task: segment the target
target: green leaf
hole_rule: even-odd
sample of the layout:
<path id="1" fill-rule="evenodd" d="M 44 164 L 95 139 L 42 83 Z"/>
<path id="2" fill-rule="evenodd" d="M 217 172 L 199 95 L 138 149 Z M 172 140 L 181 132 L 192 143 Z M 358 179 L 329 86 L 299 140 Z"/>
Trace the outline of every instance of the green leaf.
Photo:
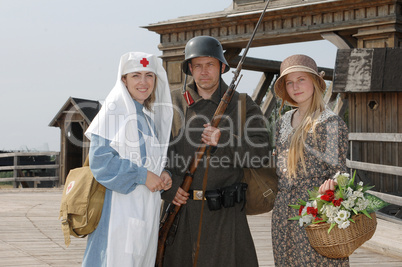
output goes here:
<path id="1" fill-rule="evenodd" d="M 361 212 L 369 218 L 372 219 L 372 218 L 366 210 L 364 210 Z"/>
<path id="2" fill-rule="evenodd" d="M 389 205 L 391 205 L 376 196 L 375 196 L 366 192 L 365 194 L 364 192 L 364 196 L 368 201 L 369 199 L 369 204 L 366 209 L 367 212 L 370 213 L 374 212 L 383 208 Z"/>
<path id="3" fill-rule="evenodd" d="M 324 204 L 322 201 L 317 201 L 317 208 L 319 212 L 320 212 L 320 211 L 322 208 Z"/>
<path id="4" fill-rule="evenodd" d="M 364 185 L 363 188 L 363 192 L 364 192 L 371 189 L 375 187 L 376 186 Z"/>
<path id="5" fill-rule="evenodd" d="M 333 229 L 336 224 L 337 223 L 331 223 L 331 225 L 329 229 L 328 230 L 328 235 L 332 229 Z"/>
<path id="6" fill-rule="evenodd" d="M 348 220 L 354 223 L 356 222 L 351 218 L 348 219 Z"/>
<path id="7" fill-rule="evenodd" d="M 303 206 L 306 206 L 307 202 L 301 199 L 299 199 L 299 204 Z"/>
<path id="8" fill-rule="evenodd" d="M 293 208 L 294 209 L 295 209 L 299 210 L 301 206 L 302 205 L 287 205 Z"/>
<path id="9" fill-rule="evenodd" d="M 300 216 L 296 216 L 294 217 L 287 219 L 289 220 L 299 220 L 300 218 Z"/>
<path id="10" fill-rule="evenodd" d="M 353 185 L 354 187 L 354 183 L 356 171 L 355 169 L 352 179 L 349 180 L 348 186 L 354 188 Z"/>
<path id="11" fill-rule="evenodd" d="M 318 221 L 314 221 L 311 223 L 316 224 L 321 223 L 326 221 L 324 220 L 320 220 Z"/>

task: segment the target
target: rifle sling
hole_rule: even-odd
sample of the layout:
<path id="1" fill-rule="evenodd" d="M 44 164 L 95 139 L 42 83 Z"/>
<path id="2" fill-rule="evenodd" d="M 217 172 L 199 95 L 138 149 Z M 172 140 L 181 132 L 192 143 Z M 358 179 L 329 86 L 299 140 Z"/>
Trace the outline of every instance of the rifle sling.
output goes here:
<path id="1" fill-rule="evenodd" d="M 193 265 L 193 267 L 196 267 L 198 258 L 200 242 L 202 225 L 203 214 L 205 201 L 205 197 L 204 199 L 203 197 L 202 202 L 200 217 L 199 226 L 197 239 L 195 255 Z M 210 152 L 211 148 L 210 146 L 207 150 L 206 167 L 203 180 L 203 189 L 202 187 L 204 197 L 206 189 L 207 185 L 208 175 L 210 156 Z"/>

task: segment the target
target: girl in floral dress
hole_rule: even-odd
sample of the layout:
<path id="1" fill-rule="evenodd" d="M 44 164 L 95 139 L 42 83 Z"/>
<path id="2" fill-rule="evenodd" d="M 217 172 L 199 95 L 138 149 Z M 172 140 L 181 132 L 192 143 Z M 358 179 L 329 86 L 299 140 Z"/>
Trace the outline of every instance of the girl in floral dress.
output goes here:
<path id="1" fill-rule="evenodd" d="M 287 219 L 298 215 L 297 211 L 288 205 L 296 203 L 300 199 L 308 199 L 308 191 L 315 187 L 333 187 L 333 184 L 323 183 L 339 171 L 346 172 L 346 157 L 348 146 L 347 138 L 348 130 L 345 122 L 325 105 L 323 97 L 326 87 L 325 82 L 317 70 L 317 65 L 313 59 L 304 55 L 294 55 L 287 58 L 282 62 L 280 70 L 281 73 L 274 86 L 276 95 L 282 99 L 281 110 L 284 104 L 297 107 L 287 112 L 278 120 L 276 136 L 277 173 L 279 178 L 279 191 L 276 199 L 272 217 L 272 237 L 275 266 L 349 266 L 349 258 L 331 259 L 318 254 L 310 245 L 304 228 L 300 226 L 298 221 L 291 221 Z"/>

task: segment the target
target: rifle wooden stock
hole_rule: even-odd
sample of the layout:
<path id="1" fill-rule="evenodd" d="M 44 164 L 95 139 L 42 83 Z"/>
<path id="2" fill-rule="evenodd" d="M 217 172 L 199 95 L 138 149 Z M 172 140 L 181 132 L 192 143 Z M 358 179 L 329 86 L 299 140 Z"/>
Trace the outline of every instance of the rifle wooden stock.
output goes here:
<path id="1" fill-rule="evenodd" d="M 234 94 L 237 85 L 236 83 L 246 56 L 251 45 L 251 43 L 261 22 L 270 1 L 268 0 L 264 9 L 256 25 L 252 35 L 249 41 L 234 73 L 231 83 L 222 98 L 211 120 L 211 126 L 217 128 L 222 117 Z M 177 215 L 180 210 L 181 206 L 177 206 L 171 203 L 168 205 L 166 220 L 162 220 L 159 232 L 158 245 L 155 266 L 158 267 L 163 267 L 163 261 L 167 237 Z M 200 161 L 204 155 L 207 148 L 206 144 L 201 144 L 196 151 L 196 156 L 192 160 L 188 171 L 185 175 L 182 183 L 180 187 L 185 191 L 188 192 L 192 183 L 194 174 Z"/>

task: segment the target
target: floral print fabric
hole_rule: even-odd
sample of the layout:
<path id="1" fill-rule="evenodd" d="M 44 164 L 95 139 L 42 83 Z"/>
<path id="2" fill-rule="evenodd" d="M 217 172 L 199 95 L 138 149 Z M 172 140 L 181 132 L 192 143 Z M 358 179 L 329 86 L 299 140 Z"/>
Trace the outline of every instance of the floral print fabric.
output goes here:
<path id="1" fill-rule="evenodd" d="M 348 130 L 346 124 L 342 119 L 327 108 L 320 116 L 314 132 L 309 130 L 304 153 L 307 174 L 305 173 L 300 162 L 297 168 L 297 178 L 288 178 L 287 165 L 288 150 L 290 143 L 290 139 L 294 132 L 294 130 L 291 125 L 291 120 L 295 110 L 292 110 L 283 115 L 281 119 L 277 122 L 276 138 L 277 172 L 279 179 L 279 189 L 273 210 L 272 221 L 272 237 L 274 257 L 276 266 L 349 266 L 349 262 L 348 258 L 338 259 L 332 259 L 319 255 L 310 245 L 304 227 L 301 228 L 298 221 L 290 221 L 287 219 L 296 216 L 298 211 L 290 207 L 289 204 L 297 203 L 299 199 L 308 199 L 308 191 L 314 187 L 318 187 L 326 180 L 332 177 L 339 171 L 346 172 L 346 157 L 348 146 Z"/>

